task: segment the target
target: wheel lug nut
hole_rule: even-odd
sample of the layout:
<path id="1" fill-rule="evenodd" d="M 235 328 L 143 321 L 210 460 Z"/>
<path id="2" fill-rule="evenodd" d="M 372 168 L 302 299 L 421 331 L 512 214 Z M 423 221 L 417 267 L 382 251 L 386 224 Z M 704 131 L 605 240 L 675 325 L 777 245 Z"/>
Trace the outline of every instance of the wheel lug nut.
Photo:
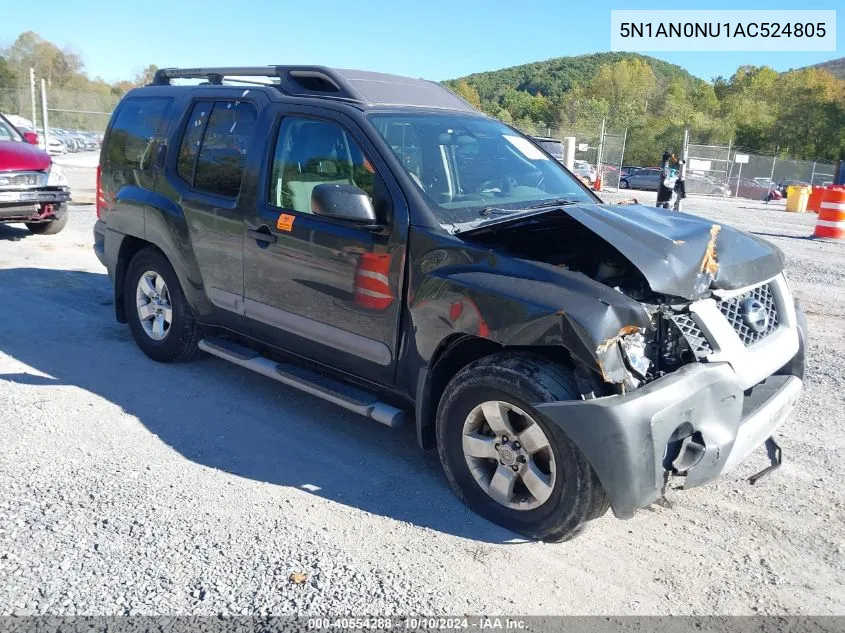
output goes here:
<path id="1" fill-rule="evenodd" d="M 499 449 L 500 448 L 500 444 L 498 443 L 494 443 L 494 447 L 495 449 Z"/>
<path id="2" fill-rule="evenodd" d="M 516 465 L 512 465 L 512 467 L 511 467 L 513 471 L 518 471 L 519 467 Z"/>
<path id="3" fill-rule="evenodd" d="M 508 438 L 507 436 L 503 436 L 502 438 L 502 442 L 506 443 L 508 442 Z"/>
<path id="4" fill-rule="evenodd" d="M 516 449 L 520 449 L 521 447 L 520 443 L 515 441 L 514 446 Z"/>

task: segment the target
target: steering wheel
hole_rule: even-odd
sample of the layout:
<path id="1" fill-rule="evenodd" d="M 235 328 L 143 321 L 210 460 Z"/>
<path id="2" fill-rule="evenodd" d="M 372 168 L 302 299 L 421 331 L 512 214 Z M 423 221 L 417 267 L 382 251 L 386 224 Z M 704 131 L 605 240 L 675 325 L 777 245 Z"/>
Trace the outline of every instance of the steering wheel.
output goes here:
<path id="1" fill-rule="evenodd" d="M 483 181 L 477 188 L 476 192 L 479 193 L 489 192 L 490 189 L 498 188 L 501 193 L 508 193 L 511 189 L 519 184 L 517 180 L 511 176 L 505 176 L 505 177 Z"/>

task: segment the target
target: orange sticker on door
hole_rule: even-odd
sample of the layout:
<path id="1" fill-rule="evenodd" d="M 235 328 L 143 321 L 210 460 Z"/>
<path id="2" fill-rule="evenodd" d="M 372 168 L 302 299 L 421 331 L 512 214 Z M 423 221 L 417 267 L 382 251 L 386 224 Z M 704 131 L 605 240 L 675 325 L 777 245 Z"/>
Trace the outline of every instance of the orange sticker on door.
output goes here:
<path id="1" fill-rule="evenodd" d="M 291 231 L 295 218 L 295 216 L 287 214 L 281 214 L 278 219 L 276 225 L 276 229 L 283 231 Z"/>

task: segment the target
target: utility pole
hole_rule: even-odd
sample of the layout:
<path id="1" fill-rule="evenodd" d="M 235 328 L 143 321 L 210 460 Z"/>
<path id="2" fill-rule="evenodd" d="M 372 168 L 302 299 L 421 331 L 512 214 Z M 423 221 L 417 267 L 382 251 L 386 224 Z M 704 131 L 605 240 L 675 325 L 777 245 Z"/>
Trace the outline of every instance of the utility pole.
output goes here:
<path id="1" fill-rule="evenodd" d="M 43 131 L 45 147 L 45 151 L 49 151 L 49 137 L 48 114 L 47 102 L 46 81 L 42 77 L 41 82 L 41 93 L 42 113 Z"/>
<path id="2" fill-rule="evenodd" d="M 602 120 L 600 136 L 598 145 L 596 165 L 596 178 L 602 182 L 603 180 L 602 157 L 606 123 L 606 118 L 603 118 Z"/>
<path id="3" fill-rule="evenodd" d="M 36 129 L 37 124 L 36 109 L 36 90 L 35 73 L 34 68 L 30 67 L 29 71 L 30 77 L 30 89 L 31 105 L 32 121 L 33 129 Z"/>
<path id="4" fill-rule="evenodd" d="M 773 178 L 775 169 L 776 157 L 777 156 L 773 156 L 772 165 L 769 182 L 768 187 L 767 197 L 768 199 L 768 194 L 771 193 L 772 189 L 772 185 L 774 184 Z"/>

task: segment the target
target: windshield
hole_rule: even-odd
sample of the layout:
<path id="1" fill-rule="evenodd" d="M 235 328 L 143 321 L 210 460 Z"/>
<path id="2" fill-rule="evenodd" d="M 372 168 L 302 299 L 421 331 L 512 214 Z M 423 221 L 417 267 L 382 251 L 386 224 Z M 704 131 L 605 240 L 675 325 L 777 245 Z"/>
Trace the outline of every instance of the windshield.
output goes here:
<path id="1" fill-rule="evenodd" d="M 21 142 L 22 138 L 15 128 L 4 117 L 0 116 L 0 141 L 14 141 Z"/>
<path id="2" fill-rule="evenodd" d="M 546 201 L 595 202 L 593 198 L 578 181 L 533 143 L 502 123 L 492 119 L 445 114 L 373 114 L 370 119 L 422 193 L 441 224 L 454 224 L 478 219 L 493 209 L 499 214 L 519 211 Z"/>

